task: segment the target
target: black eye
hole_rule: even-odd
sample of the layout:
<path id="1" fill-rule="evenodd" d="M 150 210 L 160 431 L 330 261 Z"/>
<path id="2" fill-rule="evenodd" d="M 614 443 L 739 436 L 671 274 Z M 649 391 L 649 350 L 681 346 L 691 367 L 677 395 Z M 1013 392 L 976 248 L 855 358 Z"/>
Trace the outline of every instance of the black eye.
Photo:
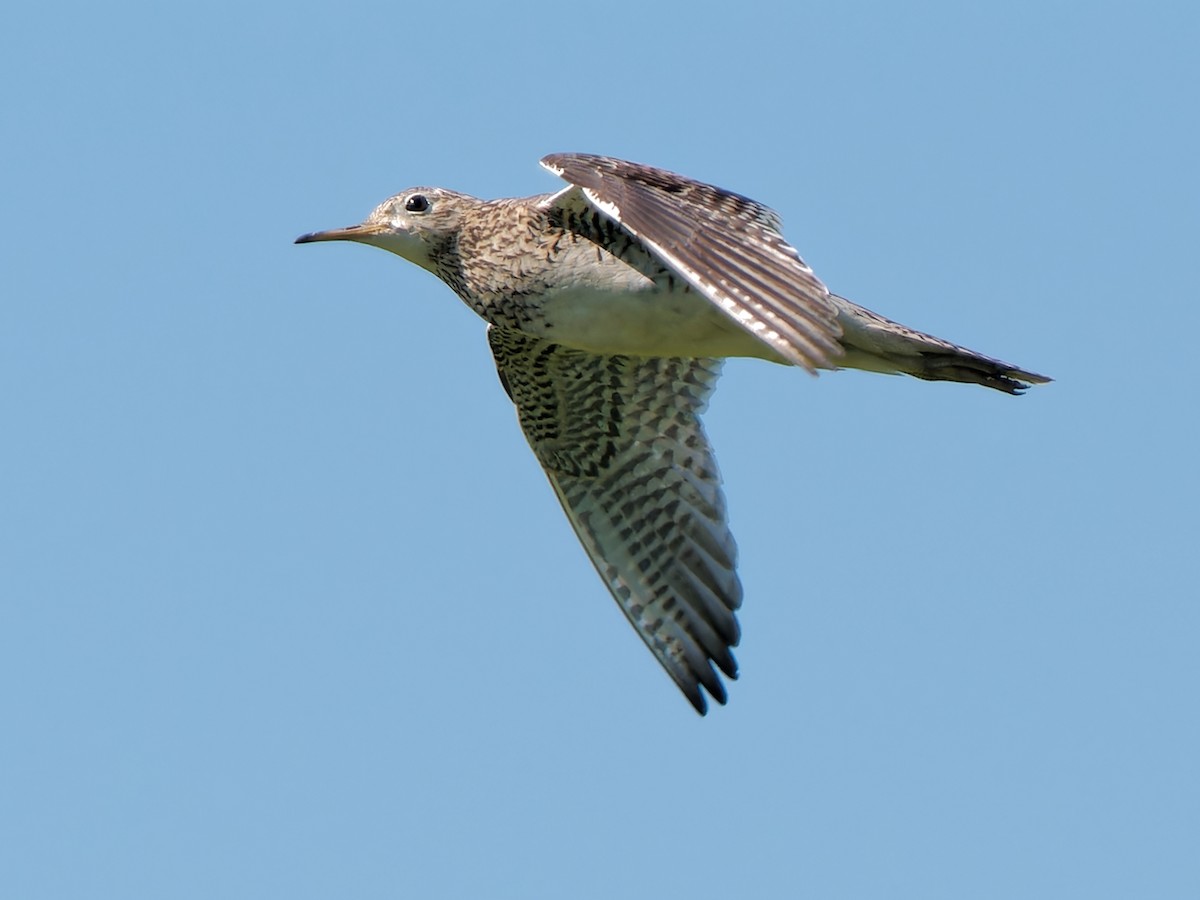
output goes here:
<path id="1" fill-rule="evenodd" d="M 428 210 L 430 205 L 428 198 L 421 194 L 414 194 L 407 198 L 405 205 L 405 209 L 410 212 L 424 212 Z"/>

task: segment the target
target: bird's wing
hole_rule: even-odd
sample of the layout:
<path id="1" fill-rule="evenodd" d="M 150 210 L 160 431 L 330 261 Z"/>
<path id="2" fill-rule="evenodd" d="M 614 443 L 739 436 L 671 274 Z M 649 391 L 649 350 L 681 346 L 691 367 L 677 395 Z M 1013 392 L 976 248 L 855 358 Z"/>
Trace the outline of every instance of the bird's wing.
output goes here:
<path id="1" fill-rule="evenodd" d="M 748 198 L 662 170 L 607 157 L 579 154 L 550 154 L 540 164 L 579 188 L 589 205 L 627 230 L 696 290 L 738 323 L 793 363 L 814 372 L 817 367 L 833 368 L 841 350 L 838 340 L 841 332 L 828 290 L 780 234 L 781 222 L 776 212 Z M 548 202 L 570 202 L 572 192 L 561 192 Z"/>
<path id="2" fill-rule="evenodd" d="M 720 360 L 603 356 L 568 348 L 492 325 L 487 332 L 501 381 L 517 408 L 520 424 L 588 555 L 630 622 L 698 712 L 706 711 L 701 685 L 721 704 L 727 699 L 724 687 L 711 662 L 732 680 L 738 672 L 730 648 L 738 643 L 739 628 L 734 612 L 741 604 L 742 590 L 736 571 L 736 546 L 728 527 L 717 465 L 699 419 L 719 375 Z"/>

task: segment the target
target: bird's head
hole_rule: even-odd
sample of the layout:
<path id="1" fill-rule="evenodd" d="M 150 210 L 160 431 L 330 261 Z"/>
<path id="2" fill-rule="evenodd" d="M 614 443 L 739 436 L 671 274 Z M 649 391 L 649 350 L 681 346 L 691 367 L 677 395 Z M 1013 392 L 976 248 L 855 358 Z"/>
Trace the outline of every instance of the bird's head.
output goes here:
<path id="1" fill-rule="evenodd" d="M 466 195 L 440 188 L 419 187 L 409 189 L 384 201 L 361 224 L 305 234 L 296 239 L 295 243 L 326 241 L 352 241 L 372 245 L 394 253 L 431 271 L 435 271 L 435 259 L 458 232 L 463 207 L 475 201 Z"/>

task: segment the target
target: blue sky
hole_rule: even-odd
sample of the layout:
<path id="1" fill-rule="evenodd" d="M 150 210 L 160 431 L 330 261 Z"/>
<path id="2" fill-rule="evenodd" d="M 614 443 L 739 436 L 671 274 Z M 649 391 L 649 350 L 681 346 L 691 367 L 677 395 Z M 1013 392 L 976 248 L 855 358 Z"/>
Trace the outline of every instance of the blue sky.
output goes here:
<path id="1" fill-rule="evenodd" d="M 24 5 L 8 13 L 0 45 L 4 140 L 0 272 L 0 895 L 19 898 L 646 897 L 1182 898 L 1200 896 L 1200 838 L 1196 339 L 1198 15 L 1192 4 L 881 4 L 749 4 L 719 7 L 472 4 Z M 1058 379 L 1024 396 L 852 372 L 820 376 L 744 360 L 730 363 L 706 421 L 723 469 L 747 597 L 731 704 L 697 718 L 623 620 L 572 535 L 498 385 L 480 322 L 430 275 L 375 249 L 291 244 L 298 233 L 357 222 L 381 199 L 412 184 L 438 184 L 489 197 L 555 190 L 538 157 L 574 150 L 622 155 L 722 184 L 778 208 L 791 240 L 832 289 L 889 316 Z"/>

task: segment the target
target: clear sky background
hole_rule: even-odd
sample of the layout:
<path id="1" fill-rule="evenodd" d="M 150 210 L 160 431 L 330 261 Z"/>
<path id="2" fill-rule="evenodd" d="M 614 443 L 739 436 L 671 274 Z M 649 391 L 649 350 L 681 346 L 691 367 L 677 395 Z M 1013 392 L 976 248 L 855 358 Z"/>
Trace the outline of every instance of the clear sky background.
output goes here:
<path id="1" fill-rule="evenodd" d="M 1200 893 L 1197 301 L 1199 26 L 1195 4 L 1017 3 L 457 4 L 296 2 L 261 4 L 19 4 L 6 13 L 0 46 L 3 140 L 0 300 L 0 896 L 7 898 L 611 898 L 615 897 L 1196 898 Z M 572 535 L 496 380 L 481 322 L 429 274 L 377 250 L 347 245 L 292 246 L 298 233 L 355 223 L 388 194 L 426 183 L 497 197 L 558 189 L 536 160 L 550 151 L 601 151 L 669 168 L 746 193 L 780 210 L 790 239 L 831 288 L 889 316 L 1058 379 L 1023 396 L 853 372 L 818 377 L 751 360 L 730 362 L 706 422 L 722 463 L 747 597 L 731 704 L 698 718 L 624 621 Z"/>

